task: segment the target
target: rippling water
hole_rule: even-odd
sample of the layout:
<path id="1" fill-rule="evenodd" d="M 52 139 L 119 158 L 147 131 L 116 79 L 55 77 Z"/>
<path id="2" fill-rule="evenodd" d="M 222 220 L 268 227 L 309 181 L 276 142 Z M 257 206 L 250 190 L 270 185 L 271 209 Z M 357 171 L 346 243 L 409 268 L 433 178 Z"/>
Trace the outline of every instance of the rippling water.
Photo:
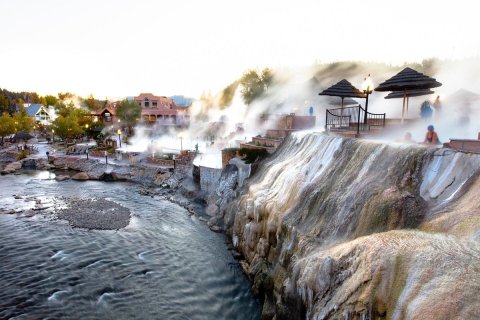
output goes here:
<path id="1" fill-rule="evenodd" d="M 0 177 L 0 207 L 20 207 L 25 200 L 14 200 L 13 194 L 32 196 L 106 197 L 131 209 L 133 217 L 128 227 L 119 231 L 102 231 L 73 228 L 63 221 L 52 219 L 50 214 L 41 214 L 31 217 L 0 214 L 0 319 L 211 319 L 260 319 L 260 305 L 251 295 L 249 285 L 239 266 L 226 249 L 224 236 L 213 233 L 194 217 L 187 216 L 185 210 L 171 203 L 138 195 L 135 191 L 136 186 L 124 183 L 80 182 L 71 181 L 56 182 L 48 171 L 28 175 Z"/>

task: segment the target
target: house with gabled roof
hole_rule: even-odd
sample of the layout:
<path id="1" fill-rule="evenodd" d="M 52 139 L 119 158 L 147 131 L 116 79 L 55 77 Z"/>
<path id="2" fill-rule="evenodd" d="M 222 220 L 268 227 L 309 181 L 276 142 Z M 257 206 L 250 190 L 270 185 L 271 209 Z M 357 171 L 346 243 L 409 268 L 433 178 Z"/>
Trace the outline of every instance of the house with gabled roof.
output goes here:
<path id="1" fill-rule="evenodd" d="M 52 117 L 46 108 L 41 104 L 31 104 L 25 107 L 26 114 L 27 113 L 30 117 L 34 118 L 35 123 L 40 123 L 43 125 L 50 125 L 52 122 Z"/>

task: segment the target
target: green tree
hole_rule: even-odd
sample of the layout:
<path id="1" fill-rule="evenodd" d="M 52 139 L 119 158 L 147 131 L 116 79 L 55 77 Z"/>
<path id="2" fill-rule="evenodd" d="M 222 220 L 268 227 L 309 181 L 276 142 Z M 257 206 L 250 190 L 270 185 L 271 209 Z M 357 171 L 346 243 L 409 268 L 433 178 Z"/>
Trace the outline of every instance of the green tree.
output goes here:
<path id="1" fill-rule="evenodd" d="M 10 112 L 11 111 L 10 102 L 8 98 L 5 94 L 0 94 L 0 113 L 6 112 Z"/>
<path id="2" fill-rule="evenodd" d="M 272 84 L 274 79 L 274 76 L 270 69 L 267 68 L 259 72 L 255 70 L 250 70 L 244 73 L 240 79 L 240 83 L 242 87 L 241 93 L 244 101 L 249 106 L 254 100 L 259 98 L 264 95 Z"/>
<path id="3" fill-rule="evenodd" d="M 92 94 L 90 94 L 87 98 L 82 100 L 82 104 L 89 110 L 94 111 L 98 110 L 102 108 L 102 103 L 100 103 L 94 98 Z"/>
<path id="4" fill-rule="evenodd" d="M 127 99 L 125 99 L 118 105 L 116 109 L 116 113 L 117 117 L 121 120 L 122 125 L 126 126 L 128 129 L 127 135 L 130 135 L 132 133 L 132 129 L 138 122 L 141 116 L 141 106 L 134 102 Z"/>
<path id="5" fill-rule="evenodd" d="M 66 116 L 61 115 L 57 117 L 54 121 L 52 125 L 53 131 L 54 129 L 56 135 L 65 140 L 65 144 L 69 139 L 79 136 L 83 134 L 83 128 L 80 126 L 78 116 L 74 111 Z"/>
<path id="6" fill-rule="evenodd" d="M 45 101 L 45 105 L 48 106 L 53 106 L 57 105 L 59 99 L 56 97 L 52 95 L 47 95 L 44 97 Z"/>
<path id="7" fill-rule="evenodd" d="M 1 141 L 3 146 L 4 138 L 4 137 L 14 133 L 15 131 L 15 126 L 14 119 L 6 112 L 4 112 L 0 118 L 0 136 L 2 139 Z"/>
<path id="8" fill-rule="evenodd" d="M 14 126 L 15 132 L 22 132 L 29 133 L 33 128 L 35 124 L 34 119 L 28 115 L 22 105 L 18 108 L 21 110 L 13 114 Z"/>

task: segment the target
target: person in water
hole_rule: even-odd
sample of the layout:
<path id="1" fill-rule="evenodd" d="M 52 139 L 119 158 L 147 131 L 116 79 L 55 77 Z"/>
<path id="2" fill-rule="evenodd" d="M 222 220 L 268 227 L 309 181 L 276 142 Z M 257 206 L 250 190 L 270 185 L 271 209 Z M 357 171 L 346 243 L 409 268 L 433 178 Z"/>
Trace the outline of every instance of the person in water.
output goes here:
<path id="1" fill-rule="evenodd" d="M 434 127 L 433 125 L 429 125 L 427 128 L 427 132 L 425 137 L 424 144 L 429 144 L 434 145 L 441 144 L 440 140 L 439 142 L 438 134 L 434 131 Z"/>

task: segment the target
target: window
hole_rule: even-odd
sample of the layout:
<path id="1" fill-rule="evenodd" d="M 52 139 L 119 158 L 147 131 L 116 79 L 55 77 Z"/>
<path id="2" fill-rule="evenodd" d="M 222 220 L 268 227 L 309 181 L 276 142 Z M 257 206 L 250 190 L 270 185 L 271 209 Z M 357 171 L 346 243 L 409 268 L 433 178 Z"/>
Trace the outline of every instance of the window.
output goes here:
<path id="1" fill-rule="evenodd" d="M 150 99 L 146 98 L 144 100 L 144 106 L 145 108 L 149 108 L 150 106 L 149 100 Z"/>
<path id="2" fill-rule="evenodd" d="M 157 101 L 152 101 L 152 106 L 153 108 L 157 108 Z"/>

